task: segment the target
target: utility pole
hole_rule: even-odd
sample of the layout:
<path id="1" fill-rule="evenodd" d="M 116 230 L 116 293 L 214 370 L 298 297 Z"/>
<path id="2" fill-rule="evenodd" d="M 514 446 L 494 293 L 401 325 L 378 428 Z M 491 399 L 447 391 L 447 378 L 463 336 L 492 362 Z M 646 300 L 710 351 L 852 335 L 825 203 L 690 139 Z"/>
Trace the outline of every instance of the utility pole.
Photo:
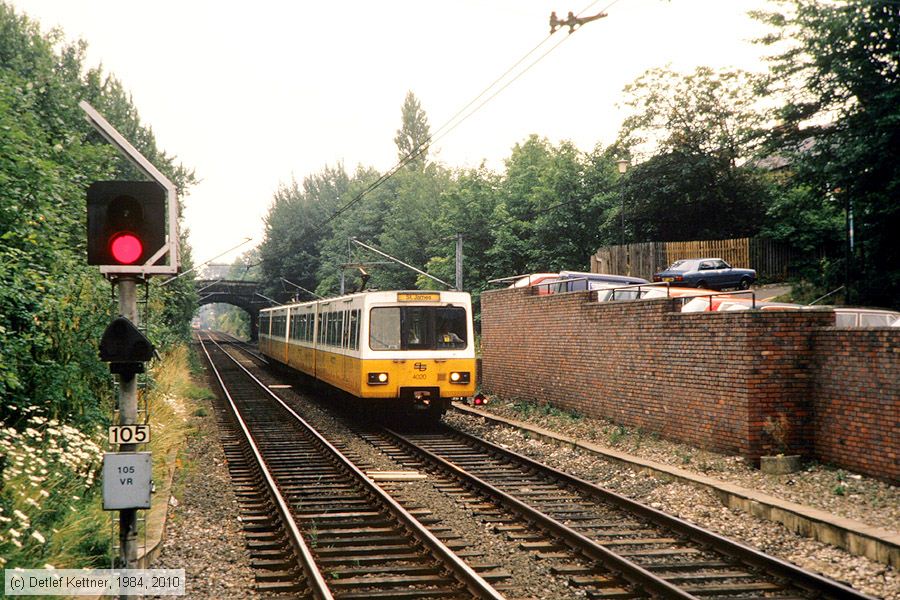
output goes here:
<path id="1" fill-rule="evenodd" d="M 350 241 L 366 249 L 390 260 L 404 267 L 429 278 L 449 288 L 454 288 L 454 286 L 417 268 L 410 265 L 378 249 L 359 241 L 358 239 L 351 237 Z"/>
<path id="2" fill-rule="evenodd" d="M 119 511 L 119 534 L 120 556 L 126 568 L 132 569 L 137 568 L 137 508 L 130 508 Z M 137 425 L 138 394 L 136 373 L 130 372 L 119 373 L 119 426 Z M 119 292 L 119 313 L 138 327 L 140 326 L 137 304 L 137 277 L 122 277 L 117 280 Z M 137 451 L 138 443 L 120 443 L 118 451 L 132 453 Z"/>
<path id="3" fill-rule="evenodd" d="M 455 261 L 456 273 L 456 277 L 455 282 L 457 291 L 463 291 L 463 234 L 457 232 Z"/>

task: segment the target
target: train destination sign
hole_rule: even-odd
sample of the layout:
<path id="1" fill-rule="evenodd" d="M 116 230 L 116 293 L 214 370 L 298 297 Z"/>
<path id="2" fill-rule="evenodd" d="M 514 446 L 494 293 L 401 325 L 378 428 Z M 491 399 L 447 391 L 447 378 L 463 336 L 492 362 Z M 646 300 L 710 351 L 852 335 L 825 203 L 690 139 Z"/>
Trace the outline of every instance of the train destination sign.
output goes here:
<path id="1" fill-rule="evenodd" d="M 425 293 L 413 292 L 398 292 L 397 297 L 397 302 L 440 302 L 440 293 L 438 292 Z"/>

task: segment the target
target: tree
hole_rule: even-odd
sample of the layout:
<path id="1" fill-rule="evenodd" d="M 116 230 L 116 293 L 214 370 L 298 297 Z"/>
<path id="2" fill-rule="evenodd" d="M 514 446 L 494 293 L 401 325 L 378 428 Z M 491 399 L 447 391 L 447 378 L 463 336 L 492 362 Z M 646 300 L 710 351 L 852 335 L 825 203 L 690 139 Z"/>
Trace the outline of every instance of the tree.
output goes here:
<path id="1" fill-rule="evenodd" d="M 623 192 L 623 207 L 627 229 L 626 241 L 667 241 L 747 236 L 754 234 L 763 225 L 766 187 L 745 161 L 753 155 L 762 120 L 753 89 L 758 77 L 742 71 L 715 71 L 707 67 L 699 67 L 691 74 L 684 76 L 667 69 L 651 69 L 625 88 L 626 104 L 634 112 L 623 122 L 618 145 L 630 155 L 650 158 L 636 165 L 626 177 Z"/>
<path id="2" fill-rule="evenodd" d="M 826 3 L 809 0 L 781 0 L 782 11 L 755 14 L 774 29 L 762 42 L 774 49 L 764 93 L 783 100 L 772 116 L 778 123 L 769 133 L 769 149 L 788 155 L 797 183 L 807 187 L 819 200 L 826 214 L 844 213 L 845 224 L 852 210 L 855 238 L 854 254 L 850 255 L 848 243 L 843 257 L 832 257 L 843 266 L 818 282 L 831 289 L 842 281 L 850 288 L 849 302 L 900 307 L 900 247 L 895 240 L 900 224 L 900 84 L 900 12 L 895 3 L 852 0 L 842 3 Z M 843 224 L 843 237 L 849 242 L 848 227 Z"/>
<path id="3" fill-rule="evenodd" d="M 428 252 L 430 257 L 425 270 L 438 278 L 451 282 L 455 280 L 456 235 L 463 232 L 463 277 L 464 289 L 471 293 L 477 316 L 479 295 L 487 287 L 487 280 L 500 276 L 498 266 L 488 255 L 494 236 L 492 216 L 500 200 L 500 176 L 482 166 L 477 169 L 464 170 L 453 174 L 451 187 L 440 196 L 440 209 L 434 238 L 429 245 Z"/>
<path id="4" fill-rule="evenodd" d="M 412 91 L 408 91 L 401 110 L 402 120 L 401 128 L 397 132 L 394 141 L 398 149 L 398 160 L 403 161 L 409 161 L 406 165 L 415 170 L 423 170 L 425 165 L 431 137 L 428 119 L 418 100 Z"/>
<path id="5" fill-rule="evenodd" d="M 93 425 L 109 417 L 108 369 L 99 361 L 95 347 L 112 313 L 108 285 L 95 269 L 86 266 L 85 191 L 92 180 L 126 179 L 131 168 L 86 122 L 77 100 L 87 98 L 184 192 L 194 175 L 158 149 L 150 129 L 140 122 L 137 111 L 120 84 L 97 69 L 84 70 L 85 43 L 63 44 L 61 31 L 43 34 L 35 23 L 0 0 L 0 420 L 14 426 L 23 406 L 36 406 L 41 413 L 74 424 Z M 150 329 L 158 348 L 185 339 L 196 298 L 191 282 L 183 278 L 166 287 L 153 286 Z M 189 249 L 181 238 L 183 256 L 189 258 Z"/>
<path id="6" fill-rule="evenodd" d="M 306 177 L 301 186 L 294 180 L 289 184 L 279 186 L 265 220 L 265 237 L 260 246 L 261 272 L 269 293 L 276 295 L 284 291 L 282 277 L 311 291 L 318 285 L 317 274 L 320 268 L 320 255 L 323 242 L 330 237 L 332 224 L 328 221 L 329 217 L 342 201 L 350 195 L 350 180 L 342 164 L 335 167 L 325 167 L 321 172 Z"/>

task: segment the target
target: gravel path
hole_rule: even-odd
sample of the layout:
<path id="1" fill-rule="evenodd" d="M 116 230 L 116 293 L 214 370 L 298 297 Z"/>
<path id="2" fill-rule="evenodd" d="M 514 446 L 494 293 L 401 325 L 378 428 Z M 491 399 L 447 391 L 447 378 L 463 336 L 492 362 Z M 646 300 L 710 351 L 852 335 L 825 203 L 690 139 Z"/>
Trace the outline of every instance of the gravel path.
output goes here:
<path id="1" fill-rule="evenodd" d="M 231 483 L 212 408 L 206 407 L 207 416 L 191 418 L 198 430 L 189 438 L 187 446 L 181 454 L 182 468 L 177 472 L 173 498 L 170 502 L 167 517 L 167 531 L 161 554 L 152 568 L 185 568 L 187 581 L 185 597 L 195 599 L 215 599 L 228 600 L 262 598 L 256 591 L 254 574 L 250 566 L 241 526 L 238 520 L 238 506 L 231 488 Z"/>
<path id="2" fill-rule="evenodd" d="M 883 564 L 850 554 L 844 550 L 794 534 L 781 525 L 724 507 L 711 492 L 689 485 L 659 480 L 582 451 L 539 441 L 506 427 L 493 425 L 480 418 L 451 413 L 444 418 L 450 424 L 622 494 L 799 565 L 850 585 L 864 592 L 891 600 L 900 600 L 900 578 L 895 570 Z M 690 466 L 683 458 L 688 451 L 692 457 L 703 456 L 702 461 L 722 461 L 716 473 L 733 473 L 736 481 L 748 487 L 767 490 L 780 489 L 779 484 L 770 482 L 768 487 L 752 485 L 754 475 L 741 461 L 701 452 L 686 446 L 652 440 L 652 450 L 633 440 L 647 452 L 643 456 L 683 467 Z M 817 494 L 830 494 L 831 481 L 821 475 L 806 480 L 805 473 L 793 475 L 794 484 L 780 483 L 784 488 L 803 487 L 801 498 L 812 498 Z M 585 419 L 575 425 L 566 424 L 570 417 L 545 415 L 537 420 L 541 426 L 578 438 L 577 430 L 601 431 Z M 896 489 L 876 481 L 855 480 L 889 498 L 896 494 Z M 896 530 L 897 521 L 889 518 L 898 509 L 896 504 L 892 507 L 877 507 L 881 519 Z M 493 405 L 490 410 L 523 420 L 523 415 Z M 853 508 L 843 503 L 847 512 L 865 514 Z M 627 444 L 616 444 L 618 450 L 628 450 Z M 596 433 L 589 438 L 597 441 Z"/>

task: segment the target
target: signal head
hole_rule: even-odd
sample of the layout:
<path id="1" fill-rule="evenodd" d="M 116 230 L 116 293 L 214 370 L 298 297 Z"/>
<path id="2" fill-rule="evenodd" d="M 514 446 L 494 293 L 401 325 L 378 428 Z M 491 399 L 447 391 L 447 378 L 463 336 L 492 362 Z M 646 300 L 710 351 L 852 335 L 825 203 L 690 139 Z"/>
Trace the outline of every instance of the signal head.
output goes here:
<path id="1" fill-rule="evenodd" d="M 154 182 L 138 181 L 103 181 L 92 183 L 87 192 L 88 221 L 88 264 L 110 266 L 142 266 L 166 244 L 165 213 L 166 209 L 165 190 Z"/>

